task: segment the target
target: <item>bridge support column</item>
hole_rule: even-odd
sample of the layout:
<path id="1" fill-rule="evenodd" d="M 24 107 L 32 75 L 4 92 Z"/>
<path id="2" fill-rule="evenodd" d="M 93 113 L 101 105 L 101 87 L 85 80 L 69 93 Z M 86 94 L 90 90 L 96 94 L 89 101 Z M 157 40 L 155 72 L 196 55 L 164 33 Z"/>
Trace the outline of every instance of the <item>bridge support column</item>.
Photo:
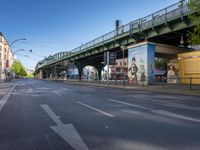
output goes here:
<path id="1" fill-rule="evenodd" d="M 47 79 L 48 73 L 47 69 L 46 71 L 45 69 L 43 73 L 44 79 Z"/>
<path id="2" fill-rule="evenodd" d="M 48 77 L 51 81 L 52 77 L 52 69 L 50 67 L 48 70 Z"/>
<path id="3" fill-rule="evenodd" d="M 58 77 L 56 64 L 53 69 L 53 78 L 55 81 Z"/>
<path id="4" fill-rule="evenodd" d="M 142 85 L 146 85 L 151 83 L 154 77 L 154 66 L 155 48 L 155 44 L 146 42 L 142 43 L 133 45 L 128 47 L 128 73 L 129 83 L 131 84 Z"/>
<path id="5" fill-rule="evenodd" d="M 46 70 L 45 71 L 45 79 L 49 79 L 49 69 L 48 69 Z"/>
<path id="6" fill-rule="evenodd" d="M 53 68 L 50 68 L 49 71 L 49 77 L 51 81 L 53 78 Z"/>
<path id="7" fill-rule="evenodd" d="M 44 71 L 40 70 L 38 76 L 39 79 L 43 79 L 43 72 Z"/>
<path id="8" fill-rule="evenodd" d="M 79 75 L 78 76 L 80 82 L 82 80 L 83 68 L 83 67 L 79 68 L 78 69 Z"/>
<path id="9" fill-rule="evenodd" d="M 73 63 L 77 66 L 78 72 L 78 78 L 80 82 L 82 79 L 83 70 L 84 66 L 82 62 L 81 61 L 77 62 L 77 61 Z"/>
<path id="10" fill-rule="evenodd" d="M 102 80 L 101 79 L 101 75 L 102 69 L 103 69 L 105 65 L 101 64 L 97 64 L 99 65 L 95 65 L 93 66 L 97 69 L 98 75 L 98 81 Z"/>

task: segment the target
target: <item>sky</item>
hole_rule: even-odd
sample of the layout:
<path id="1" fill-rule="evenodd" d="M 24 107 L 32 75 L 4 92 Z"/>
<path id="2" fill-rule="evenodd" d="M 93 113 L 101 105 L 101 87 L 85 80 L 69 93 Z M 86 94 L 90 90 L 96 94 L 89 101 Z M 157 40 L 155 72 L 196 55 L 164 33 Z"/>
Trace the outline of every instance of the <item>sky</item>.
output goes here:
<path id="1" fill-rule="evenodd" d="M 179 1 L 180 0 L 0 0 L 1 9 L 0 22 L 0 30 L 6 38 L 9 43 L 12 43 L 15 39 L 26 38 L 26 41 L 19 41 L 13 44 L 11 48 L 13 52 L 20 49 L 24 49 L 26 51 L 20 51 L 16 53 L 17 57 L 27 69 L 35 69 L 35 65 L 46 56 L 48 56 L 63 51 L 68 51 L 80 46 L 80 45 L 92 40 L 115 29 L 115 20 L 117 19 L 122 20 L 122 24 L 126 24 L 134 20 L 144 17 Z M 31 48 L 32 52 L 29 52 Z"/>

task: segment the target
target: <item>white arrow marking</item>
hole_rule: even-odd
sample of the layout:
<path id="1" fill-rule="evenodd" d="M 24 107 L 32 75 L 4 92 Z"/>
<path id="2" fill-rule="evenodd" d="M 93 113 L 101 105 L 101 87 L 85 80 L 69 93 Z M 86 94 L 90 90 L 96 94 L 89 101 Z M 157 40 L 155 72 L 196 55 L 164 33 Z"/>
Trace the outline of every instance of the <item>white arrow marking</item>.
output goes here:
<path id="1" fill-rule="evenodd" d="M 44 104 L 45 105 L 41 105 L 41 106 L 49 116 L 57 125 L 58 126 L 54 126 L 50 127 L 53 131 L 57 133 L 64 141 L 68 143 L 76 150 L 89 150 L 86 145 L 83 141 L 79 134 L 75 128 L 72 124 L 63 124 L 63 123 L 59 118 L 51 109 L 48 105 Z"/>
<path id="2" fill-rule="evenodd" d="M 90 109 L 98 112 L 107 116 L 111 117 L 115 117 L 115 116 L 109 113 L 105 112 L 101 110 L 91 106 L 81 102 L 76 102 L 76 103 L 86 107 Z"/>
<path id="3" fill-rule="evenodd" d="M 121 104 L 129 106 L 143 109 L 151 111 L 153 109 L 151 109 L 147 107 L 142 106 L 129 103 L 120 101 L 119 100 L 111 99 L 106 99 L 109 101 Z"/>

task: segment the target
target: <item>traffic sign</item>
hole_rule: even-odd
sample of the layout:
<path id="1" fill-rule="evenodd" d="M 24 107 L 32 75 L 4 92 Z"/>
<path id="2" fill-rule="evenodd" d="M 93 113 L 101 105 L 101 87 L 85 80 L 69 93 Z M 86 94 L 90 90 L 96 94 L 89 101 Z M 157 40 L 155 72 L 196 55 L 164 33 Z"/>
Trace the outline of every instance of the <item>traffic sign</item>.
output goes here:
<path id="1" fill-rule="evenodd" d="M 104 64 L 106 65 L 110 64 L 108 65 L 115 65 L 116 59 L 116 52 L 104 52 Z M 108 60 L 109 58 L 109 62 L 108 64 Z"/>

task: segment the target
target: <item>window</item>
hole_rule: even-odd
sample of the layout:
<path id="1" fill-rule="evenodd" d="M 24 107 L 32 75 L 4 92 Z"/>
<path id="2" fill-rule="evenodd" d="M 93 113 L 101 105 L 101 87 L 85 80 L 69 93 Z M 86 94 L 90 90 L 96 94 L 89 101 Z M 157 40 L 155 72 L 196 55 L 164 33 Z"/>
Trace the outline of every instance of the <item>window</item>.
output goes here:
<path id="1" fill-rule="evenodd" d="M 0 38 L 0 43 L 2 43 L 2 38 Z"/>

